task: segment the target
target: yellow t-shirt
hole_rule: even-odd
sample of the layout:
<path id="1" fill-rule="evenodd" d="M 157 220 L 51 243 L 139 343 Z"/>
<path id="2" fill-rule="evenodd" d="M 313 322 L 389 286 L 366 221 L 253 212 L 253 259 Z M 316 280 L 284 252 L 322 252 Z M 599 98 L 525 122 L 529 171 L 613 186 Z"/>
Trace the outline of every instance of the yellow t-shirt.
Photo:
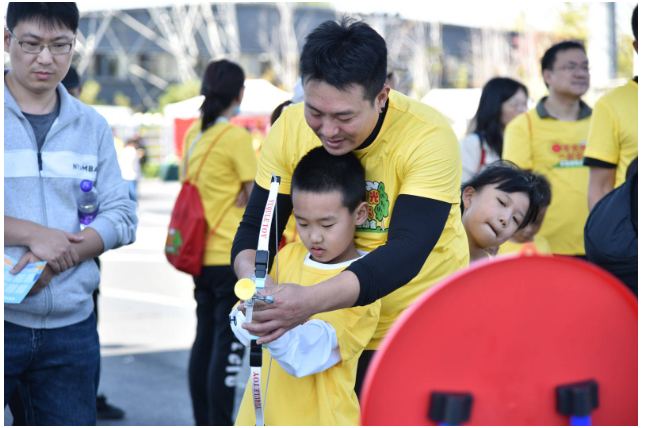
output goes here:
<path id="1" fill-rule="evenodd" d="M 538 235 L 546 238 L 554 254 L 575 255 L 585 255 L 583 231 L 589 213 L 587 201 L 589 176 L 589 168 L 582 164 L 589 127 L 591 110 L 585 103 L 581 111 L 581 117 L 575 121 L 561 121 L 548 116 L 541 100 L 536 108 L 513 119 L 505 129 L 502 158 L 516 163 L 519 167 L 545 175 L 551 185 L 552 201 Z"/>
<path id="2" fill-rule="evenodd" d="M 522 243 L 507 241 L 500 246 L 497 255 L 508 254 L 514 254 L 519 253 L 520 249 L 526 244 Z M 532 243 L 534 244 L 538 252 L 542 254 L 551 254 L 551 250 L 547 240 L 543 236 L 535 235 Z"/>
<path id="3" fill-rule="evenodd" d="M 220 265 L 230 265 L 230 254 L 234 237 L 244 212 L 244 208 L 235 207 L 235 202 L 244 182 L 253 181 L 257 170 L 257 160 L 252 147 L 251 136 L 244 128 L 229 125 L 227 121 L 219 121 L 205 131 L 195 145 L 188 162 L 187 175 L 192 182 L 203 159 L 211 144 L 222 132 L 225 128 L 230 127 L 217 142 L 205 161 L 196 185 L 201 198 L 207 223 L 207 240 L 203 262 L 205 266 Z M 201 129 L 201 118 L 189 128 L 184 139 L 182 161 L 179 167 L 180 181 L 184 182 L 183 168 L 187 153 Z M 213 229 L 219 222 L 217 229 L 212 233 Z"/>
<path id="4" fill-rule="evenodd" d="M 268 350 L 263 349 L 262 374 L 262 400 L 267 397 L 264 411 L 265 425 L 298 425 L 307 426 L 318 425 L 337 426 L 360 425 L 360 411 L 358 399 L 354 390 L 358 360 L 374 332 L 377 325 L 381 302 L 378 301 L 365 307 L 357 307 L 318 314 L 313 317 L 330 323 L 335 329 L 341 353 L 342 361 L 323 372 L 299 378 L 294 377 L 284 371 L 276 361 L 272 362 L 266 395 L 264 395 L 271 358 Z M 296 243 L 285 246 L 279 253 L 280 282 L 296 283 L 306 286 L 317 284 L 336 275 L 344 270 L 345 266 L 319 264 L 307 258 L 308 252 L 303 243 Z M 249 379 L 240 407 L 235 425 L 251 426 L 255 425 L 255 411 Z M 275 278 L 276 265 L 274 264 L 270 275 Z"/>
<path id="5" fill-rule="evenodd" d="M 627 168 L 638 155 L 638 83 L 631 79 L 627 84 L 614 89 L 599 99 L 595 105 L 590 127 L 587 145 L 585 152 L 585 158 L 590 158 L 602 161 L 616 166 L 614 189 L 625 182 L 625 176 Z"/>
<path id="6" fill-rule="evenodd" d="M 452 204 L 450 214 L 441 236 L 419 274 L 409 283 L 383 298 L 379 326 L 367 350 L 377 350 L 380 341 L 403 310 L 412 304 L 417 297 L 438 281 L 470 263 L 467 237 L 461 221 L 460 200 L 461 157 L 458 140 L 443 115 L 427 105 L 394 91 L 390 91 L 388 108 L 381 129 L 374 142 L 366 148 L 353 152 L 360 160 L 366 171 L 366 183 L 367 201 L 370 207 L 368 220 L 356 230 L 355 241 L 357 249 L 370 252 L 386 243 L 393 208 L 399 193 L 434 199 Z M 313 148 L 321 145 L 320 140 L 306 123 L 304 115 L 304 103 L 299 103 L 286 109 L 270 130 L 263 144 L 258 167 L 257 183 L 265 189 L 269 189 L 271 173 L 282 177 L 280 193 L 290 193 L 291 175 L 300 159 Z M 427 227 L 419 223 L 418 228 Z"/>

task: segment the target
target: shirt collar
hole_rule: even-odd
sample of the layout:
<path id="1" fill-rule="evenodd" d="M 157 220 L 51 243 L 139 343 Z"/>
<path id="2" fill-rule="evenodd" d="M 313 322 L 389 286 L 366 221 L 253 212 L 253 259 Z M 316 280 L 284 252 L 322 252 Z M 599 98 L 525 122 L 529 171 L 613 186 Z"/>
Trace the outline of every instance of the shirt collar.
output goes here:
<path id="1" fill-rule="evenodd" d="M 540 118 L 543 119 L 549 117 L 553 119 L 558 120 L 558 119 L 550 115 L 547 111 L 544 106 L 544 102 L 547 98 L 545 95 L 538 103 L 536 107 L 536 111 Z M 580 111 L 577 120 L 582 120 L 592 115 L 592 109 L 582 100 L 580 100 Z"/>

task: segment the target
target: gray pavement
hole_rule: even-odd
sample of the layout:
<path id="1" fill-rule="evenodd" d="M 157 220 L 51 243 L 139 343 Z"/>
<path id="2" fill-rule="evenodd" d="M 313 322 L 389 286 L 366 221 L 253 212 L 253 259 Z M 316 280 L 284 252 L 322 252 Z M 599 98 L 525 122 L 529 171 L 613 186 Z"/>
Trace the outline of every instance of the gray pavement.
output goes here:
<path id="1" fill-rule="evenodd" d="M 99 333 L 101 342 L 102 368 L 99 392 L 107 397 L 109 403 L 122 408 L 126 413 L 125 419 L 118 421 L 99 421 L 99 425 L 130 425 L 139 426 L 162 425 L 194 425 L 187 375 L 190 350 L 195 336 L 196 322 L 193 293 L 194 285 L 191 277 L 174 269 L 166 260 L 163 250 L 172 208 L 181 186 L 176 182 L 163 182 L 157 179 L 148 179 L 141 182 L 139 188 L 139 223 L 136 243 L 101 255 L 101 268 L 102 276 L 99 301 Z M 237 393 L 238 403 L 249 371 L 243 368 Z M 5 409 L 5 425 L 11 424 L 11 414 Z"/>

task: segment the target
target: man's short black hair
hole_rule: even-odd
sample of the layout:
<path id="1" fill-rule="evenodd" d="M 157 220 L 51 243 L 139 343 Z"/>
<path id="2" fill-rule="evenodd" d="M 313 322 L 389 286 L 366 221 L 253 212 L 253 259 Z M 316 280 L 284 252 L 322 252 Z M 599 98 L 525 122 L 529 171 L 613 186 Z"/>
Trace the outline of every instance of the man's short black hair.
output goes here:
<path id="1" fill-rule="evenodd" d="M 586 55 L 586 51 L 584 47 L 580 42 L 570 40 L 558 43 L 550 47 L 545 53 L 541 61 L 542 73 L 546 70 L 552 71 L 556 60 L 557 53 L 563 51 L 574 49 L 581 49 Z"/>
<path id="2" fill-rule="evenodd" d="M 558 43 L 550 47 L 545 53 L 541 61 L 542 71 L 547 70 L 553 71 L 554 64 L 556 60 L 557 53 L 563 51 L 573 49 L 577 49 L 581 50 L 586 53 L 584 46 L 579 42 L 570 40 Z"/>
<path id="3" fill-rule="evenodd" d="M 636 40 L 638 40 L 638 5 L 637 5 L 634 10 L 632 16 L 631 23 L 633 34 Z"/>
<path id="4" fill-rule="evenodd" d="M 78 8 L 75 2 L 10 2 L 8 5 L 6 19 L 7 27 L 11 32 L 20 22 L 27 21 L 35 21 L 49 29 L 53 29 L 57 26 L 68 28 L 75 34 L 78 28 L 80 17 Z"/>
<path id="5" fill-rule="evenodd" d="M 340 156 L 330 155 L 323 146 L 311 150 L 301 159 L 296 167 L 292 176 L 291 191 L 293 196 L 294 190 L 316 193 L 328 193 L 338 191 L 342 193 L 342 203 L 352 214 L 360 203 L 366 201 L 365 170 L 356 156 L 350 152 Z"/>
<path id="6" fill-rule="evenodd" d="M 303 85 L 312 79 L 322 81 L 340 90 L 346 90 L 348 86 L 355 84 L 363 86 L 364 92 L 364 100 L 374 101 L 385 84 L 387 72 L 387 48 L 385 40 L 377 32 L 364 22 L 343 17 L 340 22 L 330 20 L 323 23 L 308 35 L 300 57 L 300 72 L 302 77 Z"/>
<path id="7" fill-rule="evenodd" d="M 534 222 L 544 204 L 545 191 L 543 186 L 546 180 L 540 179 L 538 175 L 520 168 L 515 163 L 505 160 L 500 160 L 491 164 L 478 174 L 466 182 L 461 185 L 462 194 L 467 187 L 473 187 L 476 191 L 487 185 L 496 185 L 495 188 L 508 193 L 523 192 L 529 197 L 529 206 L 524 219 L 517 229 L 519 230 Z M 461 206 L 462 214 L 464 208 L 462 199 Z M 550 188 L 547 196 L 550 198 Z"/>

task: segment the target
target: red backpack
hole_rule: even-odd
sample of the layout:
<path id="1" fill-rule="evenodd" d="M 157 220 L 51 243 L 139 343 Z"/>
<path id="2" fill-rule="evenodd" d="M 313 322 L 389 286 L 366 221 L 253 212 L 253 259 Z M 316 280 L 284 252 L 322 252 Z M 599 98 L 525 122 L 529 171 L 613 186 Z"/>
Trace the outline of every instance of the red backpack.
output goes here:
<path id="1" fill-rule="evenodd" d="M 196 186 L 201 170 L 212 149 L 217 142 L 232 126 L 228 126 L 215 138 L 204 155 L 192 181 L 187 177 L 187 166 L 190 155 L 195 145 L 202 135 L 200 131 L 188 152 L 183 166 L 184 172 L 184 182 L 173 209 L 165 247 L 166 258 L 176 269 L 198 277 L 202 268 L 204 251 L 207 243 L 216 230 L 228 210 L 227 209 L 211 231 L 206 237 L 207 224 L 200 195 Z"/>

